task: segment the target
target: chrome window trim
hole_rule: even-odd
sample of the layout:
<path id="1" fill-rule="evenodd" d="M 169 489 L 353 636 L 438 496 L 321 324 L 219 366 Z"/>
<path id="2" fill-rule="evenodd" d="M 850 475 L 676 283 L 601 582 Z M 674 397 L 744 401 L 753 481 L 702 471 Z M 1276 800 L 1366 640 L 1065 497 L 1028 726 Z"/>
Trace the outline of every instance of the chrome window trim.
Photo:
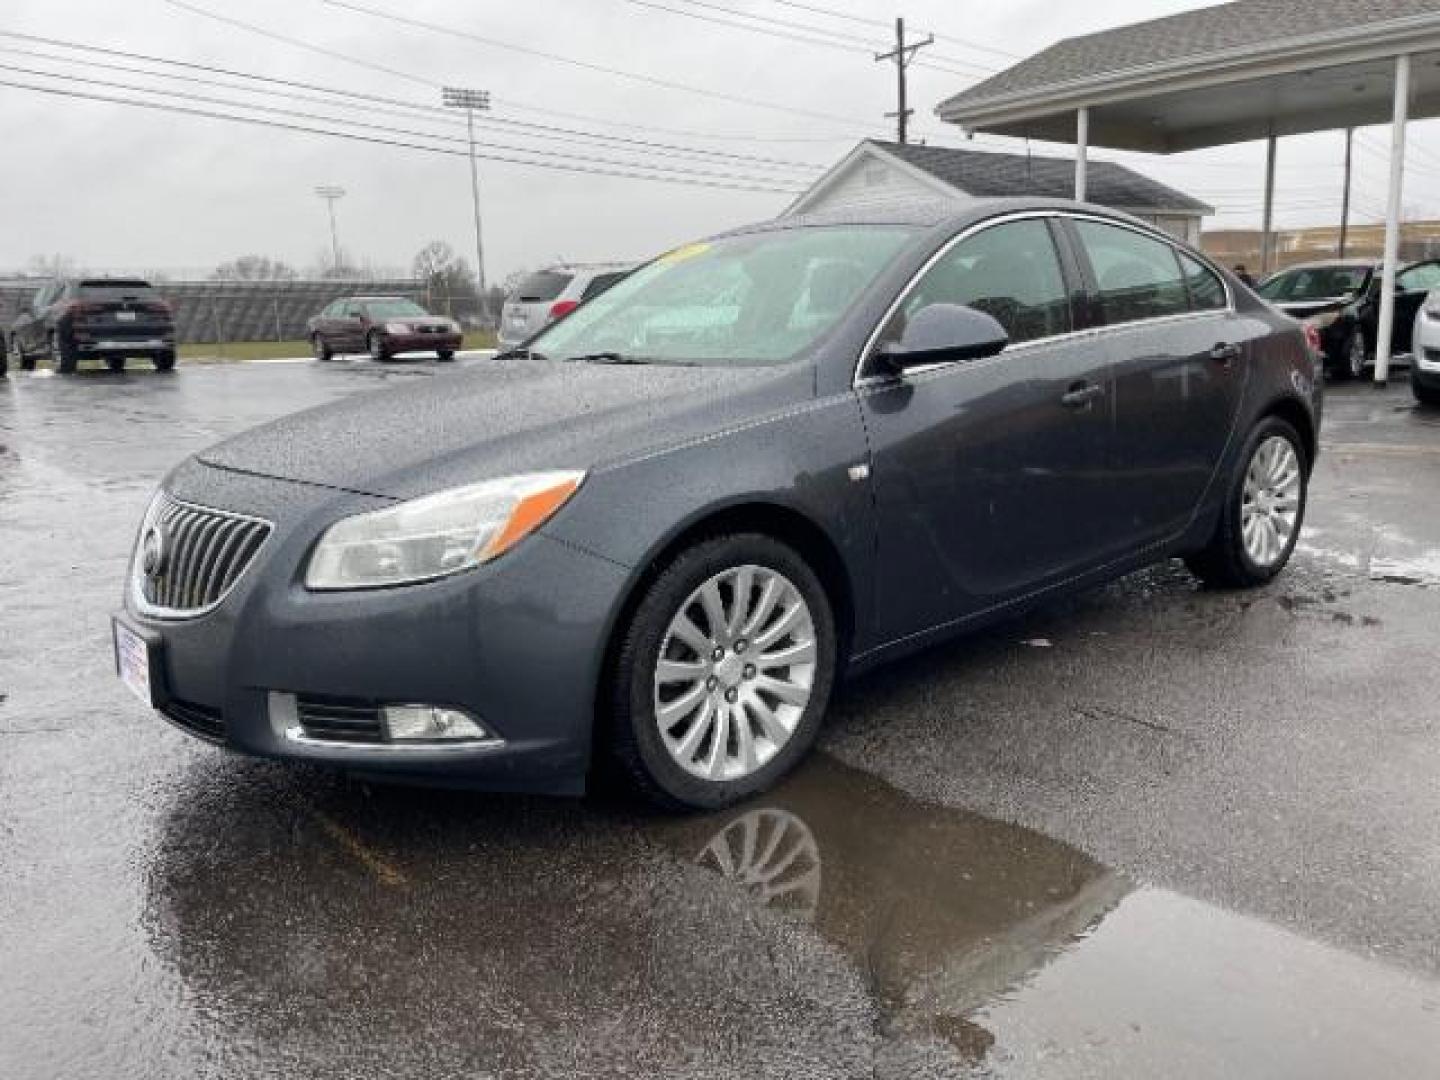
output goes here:
<path id="1" fill-rule="evenodd" d="M 234 590 L 264 552 L 275 532 L 275 523 L 267 519 L 182 500 L 162 489 L 154 495 L 142 521 L 131 557 L 129 574 L 131 599 L 139 613 L 152 618 L 170 621 L 181 621 L 201 617 L 217 609 Z M 244 522 L 266 526 L 266 534 L 250 559 L 226 589 L 211 603 L 198 608 L 178 609 L 152 604 L 144 595 L 142 575 L 139 571 L 139 557 L 145 535 L 166 500 L 187 509 Z"/>
<path id="2" fill-rule="evenodd" d="M 1049 219 L 1087 220 L 1130 230 L 1162 243 L 1197 260 L 1220 280 L 1226 299 L 1225 307 L 1165 315 L 1075 330 L 1008 345 L 994 360 L 1040 345 L 1087 337 L 1095 337 L 1137 326 L 1151 326 L 1169 322 L 1236 314 L 1233 291 L 1224 275 L 1202 254 L 1179 246 L 1175 240 L 1155 229 L 1093 213 L 1060 209 L 1039 209 L 1008 213 L 973 224 L 951 238 L 915 271 L 885 311 L 868 336 L 852 371 L 851 390 L 905 383 L 913 377 L 960 366 L 975 368 L 977 361 L 947 361 L 913 368 L 901 375 L 862 374 L 867 358 L 871 356 L 880 334 L 923 277 L 958 244 L 987 229 L 1012 222 L 1039 218 Z M 1056 255 L 1063 271 L 1063 262 L 1057 249 Z"/>

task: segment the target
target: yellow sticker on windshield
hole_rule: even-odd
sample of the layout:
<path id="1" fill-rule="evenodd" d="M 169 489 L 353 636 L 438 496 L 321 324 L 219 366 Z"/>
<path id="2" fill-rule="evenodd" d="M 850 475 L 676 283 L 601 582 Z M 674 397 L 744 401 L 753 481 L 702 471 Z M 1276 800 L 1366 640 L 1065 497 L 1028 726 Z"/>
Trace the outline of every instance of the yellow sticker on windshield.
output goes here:
<path id="1" fill-rule="evenodd" d="M 689 259 L 702 254 L 710 249 L 711 245 L 705 242 L 699 242 L 686 245 L 676 249 L 660 257 L 659 261 L 663 263 L 673 263 Z"/>

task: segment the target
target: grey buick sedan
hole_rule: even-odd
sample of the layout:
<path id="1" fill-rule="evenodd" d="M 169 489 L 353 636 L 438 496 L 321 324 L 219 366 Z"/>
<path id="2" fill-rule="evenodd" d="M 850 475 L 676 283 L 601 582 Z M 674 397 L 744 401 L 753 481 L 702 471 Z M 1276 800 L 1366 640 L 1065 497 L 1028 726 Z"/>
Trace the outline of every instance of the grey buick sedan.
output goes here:
<path id="1" fill-rule="evenodd" d="M 578 793 L 607 764 L 663 805 L 727 805 L 773 783 L 811 748 L 836 679 L 1063 594 L 1177 555 L 1212 586 L 1259 586 L 1286 565 L 1301 526 L 1322 408 L 1315 352 L 1304 331 L 1200 255 L 1124 215 L 1074 202 L 1009 201 L 764 223 L 672 250 L 495 361 L 410 388 L 357 396 L 272 422 L 196 455 L 169 474 L 144 517 L 114 631 L 118 671 L 141 698 L 186 732 L 245 753 L 334 765 L 368 775 L 499 789 Z"/>

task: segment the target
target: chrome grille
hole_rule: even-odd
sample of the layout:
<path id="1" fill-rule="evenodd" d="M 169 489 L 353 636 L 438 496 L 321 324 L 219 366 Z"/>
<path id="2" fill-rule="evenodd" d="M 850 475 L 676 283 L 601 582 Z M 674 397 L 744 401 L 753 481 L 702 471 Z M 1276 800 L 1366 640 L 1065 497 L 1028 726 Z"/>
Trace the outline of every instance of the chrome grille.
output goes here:
<path id="1" fill-rule="evenodd" d="M 152 609 L 162 613 L 195 614 L 215 606 L 225 597 L 260 549 L 272 529 L 270 523 L 259 519 L 182 502 L 162 492 L 156 499 L 146 517 L 135 556 L 133 571 L 141 598 Z M 158 544 L 159 556 L 147 568 L 147 550 Z"/>

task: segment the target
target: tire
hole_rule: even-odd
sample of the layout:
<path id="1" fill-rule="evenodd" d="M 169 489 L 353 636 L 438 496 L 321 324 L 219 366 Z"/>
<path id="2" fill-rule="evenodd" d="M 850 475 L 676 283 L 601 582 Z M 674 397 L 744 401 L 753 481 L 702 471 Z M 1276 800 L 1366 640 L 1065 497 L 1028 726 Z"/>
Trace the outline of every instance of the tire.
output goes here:
<path id="1" fill-rule="evenodd" d="M 1352 379 L 1365 379 L 1365 362 L 1369 359 L 1365 346 L 1365 334 L 1357 326 L 1345 340 L 1345 346 L 1331 364 L 1331 372 L 1339 382 L 1348 382 Z"/>
<path id="2" fill-rule="evenodd" d="M 0 378 L 6 377 L 8 373 L 8 354 L 4 349 L 0 349 Z"/>
<path id="3" fill-rule="evenodd" d="M 123 373 L 125 370 L 127 357 L 122 356 L 114 356 L 105 358 L 106 368 L 113 373 Z"/>
<path id="4" fill-rule="evenodd" d="M 29 372 L 34 370 L 37 362 L 35 357 L 24 352 L 17 344 L 16 349 L 19 366 L 21 370 Z"/>
<path id="5" fill-rule="evenodd" d="M 742 532 L 703 541 L 677 555 L 648 586 L 621 634 L 609 690 L 609 749 L 627 779 L 644 797 L 666 809 L 715 809 L 731 805 L 771 786 L 805 756 L 816 739 L 835 678 L 837 643 L 831 604 L 816 574 L 795 550 L 764 534 Z M 710 587 L 725 619 L 738 621 L 738 632 L 712 632 L 703 595 Z M 658 677 L 662 655 L 672 671 L 688 669 L 686 674 L 662 683 Z M 692 646 L 674 632 L 678 621 L 689 614 Z M 771 581 L 779 601 L 766 612 L 763 607 Z M 748 583 L 746 604 L 736 606 L 742 574 Z M 660 714 L 667 708 L 673 711 L 667 734 L 662 733 Z M 745 638 L 747 621 L 759 617 L 752 641 Z M 793 656 L 790 666 L 773 661 Z"/>
<path id="6" fill-rule="evenodd" d="M 316 333 L 311 336 L 312 354 L 317 361 L 324 362 L 330 361 L 334 355 L 333 351 L 328 344 L 320 334 Z"/>
<path id="7" fill-rule="evenodd" d="M 1242 464 L 1232 477 L 1215 532 L 1204 548 L 1184 558 L 1190 570 L 1208 586 L 1219 588 L 1253 588 L 1271 581 L 1288 563 L 1303 524 L 1308 494 L 1309 464 L 1303 444 L 1293 426 L 1276 416 L 1264 417 L 1249 434 L 1239 459 Z M 1273 453 L 1278 439 L 1284 441 L 1293 460 L 1294 488 L 1290 493 L 1287 485 L 1263 483 L 1266 462 L 1256 460 L 1264 453 Z M 1254 501 L 1261 509 L 1252 512 L 1257 521 L 1258 544 L 1262 546 L 1268 541 L 1274 545 L 1262 558 L 1246 536 L 1247 488 L 1251 488 L 1252 472 L 1263 478 Z M 1293 516 L 1288 533 L 1279 527 L 1280 508 L 1293 503 Z M 1265 526 L 1265 517 L 1278 524 L 1273 533 Z M 1266 506 L 1275 508 L 1275 514 L 1267 513 Z M 1288 494 L 1276 497 L 1284 486 Z"/>
<path id="8" fill-rule="evenodd" d="M 1422 384 L 1415 375 L 1413 366 L 1410 380 L 1413 395 L 1418 403 L 1430 406 L 1440 406 L 1440 387 Z"/>
<path id="9" fill-rule="evenodd" d="M 452 350 L 437 350 L 437 357 L 440 362 L 450 362 L 454 360 L 455 356 L 455 352 Z"/>
<path id="10" fill-rule="evenodd" d="M 367 335 L 366 342 L 367 351 L 374 362 L 387 362 L 390 358 L 390 354 L 386 351 L 382 336 L 374 330 Z"/>
<path id="11" fill-rule="evenodd" d="M 159 372 L 171 372 L 175 368 L 177 356 L 175 350 L 168 350 L 163 352 L 155 354 L 152 359 L 155 370 Z"/>
<path id="12" fill-rule="evenodd" d="M 58 334 L 52 332 L 49 336 L 49 355 L 52 368 L 57 374 L 74 374 L 78 365 L 78 358 L 73 347 L 66 344 Z"/>

